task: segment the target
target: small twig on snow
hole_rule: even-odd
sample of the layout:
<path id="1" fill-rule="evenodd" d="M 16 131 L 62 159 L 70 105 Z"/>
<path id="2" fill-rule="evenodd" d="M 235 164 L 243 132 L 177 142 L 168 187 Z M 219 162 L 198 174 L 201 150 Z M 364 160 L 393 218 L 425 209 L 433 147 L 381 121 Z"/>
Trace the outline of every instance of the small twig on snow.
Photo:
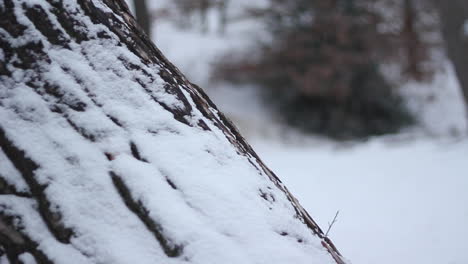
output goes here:
<path id="1" fill-rule="evenodd" d="M 339 210 L 338 210 L 335 215 L 331 223 L 329 221 L 328 225 L 328 228 L 325 234 L 325 237 L 328 237 L 328 235 L 332 227 L 337 221 L 338 213 L 339 215 Z"/>

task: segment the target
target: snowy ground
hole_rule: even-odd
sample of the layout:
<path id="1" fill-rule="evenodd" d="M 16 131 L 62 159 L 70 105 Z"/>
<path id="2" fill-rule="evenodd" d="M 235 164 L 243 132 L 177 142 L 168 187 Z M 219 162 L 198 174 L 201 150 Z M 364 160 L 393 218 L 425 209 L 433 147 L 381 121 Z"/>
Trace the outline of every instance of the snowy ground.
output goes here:
<path id="1" fill-rule="evenodd" d="M 283 134 L 283 129 L 272 123 L 272 119 L 258 103 L 256 95 L 251 89 L 233 90 L 224 85 L 218 86 L 209 82 L 209 71 L 212 63 L 221 53 L 245 47 L 247 38 L 252 35 L 252 22 L 240 22 L 230 26 L 225 37 L 217 36 L 214 29 L 204 36 L 195 30 L 184 32 L 162 21 L 153 30 L 157 45 L 190 79 L 204 87 L 222 110 L 228 113 L 264 160 L 279 176 L 321 226 L 325 229 L 337 210 L 341 211 L 337 222 L 331 232 L 331 237 L 344 256 L 354 264 L 468 264 L 468 224 L 468 139 L 464 135 L 467 127 L 463 104 L 457 84 L 449 65 L 445 73 L 440 73 L 432 84 L 409 84 L 404 92 L 410 99 L 410 106 L 420 117 L 421 123 L 418 128 L 403 139 L 379 138 L 347 147 L 318 139 L 292 140 L 293 144 L 285 144 L 284 137 L 278 141 L 278 134 Z M 293 137 L 298 137 L 294 133 L 286 132 Z"/>
<path id="2" fill-rule="evenodd" d="M 321 226 L 325 228 L 332 219 L 336 211 L 340 211 L 338 221 L 333 227 L 330 235 L 342 254 L 356 264 L 371 264 L 375 263 L 388 264 L 464 264 L 468 263 L 468 245 L 466 241 L 468 231 L 468 140 L 446 143 L 429 140 L 417 140 L 412 142 L 386 143 L 382 140 L 376 140 L 344 149 L 337 149 L 328 143 L 305 147 L 278 144 L 258 139 L 252 141 L 255 149 L 264 160 L 280 177 L 286 185 Z"/>

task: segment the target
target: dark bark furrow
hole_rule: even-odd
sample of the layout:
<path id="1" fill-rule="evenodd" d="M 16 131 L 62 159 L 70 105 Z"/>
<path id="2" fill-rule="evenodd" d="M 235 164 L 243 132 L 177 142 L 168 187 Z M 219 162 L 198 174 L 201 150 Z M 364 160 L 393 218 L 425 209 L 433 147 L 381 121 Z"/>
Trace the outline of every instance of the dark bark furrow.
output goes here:
<path id="1" fill-rule="evenodd" d="M 2 176 L 2 172 L 0 170 L 0 195 L 14 195 L 19 197 L 28 198 L 32 198 L 32 194 L 28 192 L 18 191 L 16 187 L 8 183 Z"/>
<path id="2" fill-rule="evenodd" d="M 68 35 L 72 38 L 78 43 L 89 40 L 89 38 L 86 32 L 86 26 L 82 24 L 79 20 L 75 19 L 71 19 L 69 18 L 75 14 L 70 14 L 63 11 L 66 10 L 63 5 L 62 1 L 58 1 L 48 0 L 49 4 L 53 7 L 51 11 L 57 18 L 57 20 L 60 24 L 62 28 L 66 31 Z"/>
<path id="3" fill-rule="evenodd" d="M 183 245 L 178 245 L 173 242 L 164 234 L 162 226 L 149 216 L 149 212 L 140 201 L 136 200 L 132 197 L 131 191 L 125 183 L 120 176 L 119 176 L 114 172 L 110 172 L 110 175 L 115 186 L 123 201 L 129 210 L 135 214 L 144 224 L 149 231 L 153 234 L 155 238 L 159 243 L 165 254 L 169 257 L 178 257 L 182 255 L 183 249 Z"/>
<path id="4" fill-rule="evenodd" d="M 166 176 L 166 181 L 170 186 L 172 189 L 177 190 L 178 188 L 174 183 L 172 180 L 167 177 Z"/>
<path id="5" fill-rule="evenodd" d="M 15 7 L 13 2 L 10 0 L 3 0 L 4 6 L 4 8 L 0 8 L 0 17 L 3 19 L 0 19 L 0 28 L 4 29 L 12 35 L 10 36 L 16 37 L 21 36 L 27 28 L 23 25 L 19 23 L 18 22 L 15 15 L 12 11 Z"/>
<path id="6" fill-rule="evenodd" d="M 190 124 L 187 117 L 190 115 L 185 110 L 174 108 L 169 107 L 168 105 L 164 103 L 159 101 L 152 93 L 150 89 L 148 89 L 144 83 L 138 79 L 136 80 L 147 94 L 151 97 L 153 101 L 160 105 L 162 108 L 171 113 L 176 120 L 186 125 L 190 126 Z"/>
<path id="7" fill-rule="evenodd" d="M 43 10 L 41 6 L 37 5 L 27 9 L 26 4 L 23 4 L 23 8 L 27 11 L 25 13 L 26 15 L 34 25 L 38 31 L 40 31 L 43 36 L 53 45 L 59 45 L 65 48 L 69 48 L 69 40 L 65 37 L 64 37 L 62 32 L 58 29 L 54 27 L 53 23 L 49 19 L 49 15 Z"/>
<path id="8" fill-rule="evenodd" d="M 91 133 L 87 131 L 82 127 L 79 126 L 72 121 L 68 116 L 64 115 L 64 117 L 68 123 L 73 129 L 74 130 L 84 138 L 92 142 L 94 142 L 96 141 L 96 137 Z"/>
<path id="9" fill-rule="evenodd" d="M 141 156 L 140 152 L 137 147 L 135 143 L 134 142 L 130 142 L 130 146 L 131 152 L 134 158 L 142 162 L 148 163 L 148 161 L 144 158 Z"/>
<path id="10" fill-rule="evenodd" d="M 28 84 L 32 87 L 34 87 L 37 92 L 42 95 L 44 92 L 50 95 L 56 99 L 54 103 L 49 100 L 45 100 L 50 104 L 54 104 L 57 106 L 63 104 L 75 111 L 79 112 L 83 112 L 87 109 L 87 105 L 84 101 L 79 100 L 77 96 L 71 93 L 67 93 L 65 97 L 66 92 L 59 86 L 46 81 L 43 85 L 38 85 L 31 82 Z"/>
<path id="11" fill-rule="evenodd" d="M 23 264 L 19 259 L 19 255 L 26 253 L 30 253 L 34 258 L 37 264 L 53 264 L 53 262 L 38 248 L 38 244 L 22 232 L 17 230 L 22 229 L 12 223 L 16 222 L 21 221 L 21 218 L 16 217 L 16 221 L 13 221 L 14 217 L 6 215 L 2 212 L 0 207 L 0 245 L 5 249 L 5 253 L 10 263 L 11 264 Z"/>
<path id="12" fill-rule="evenodd" d="M 7 137 L 3 129 L 0 126 L 0 146 L 16 168 L 21 174 L 28 185 L 34 198 L 38 204 L 38 211 L 49 229 L 58 241 L 68 244 L 73 233 L 72 229 L 66 227 L 61 221 L 61 215 L 59 212 L 55 212 L 50 209 L 50 203 L 44 191 L 48 187 L 37 182 L 35 178 L 35 171 L 40 167 L 35 162 L 28 157 L 24 151 L 20 149 L 9 139 Z"/>
<path id="13" fill-rule="evenodd" d="M 33 90 L 41 96 L 41 97 L 49 106 L 50 111 L 56 113 L 60 114 L 67 122 L 73 130 L 74 130 L 84 138 L 92 142 L 96 142 L 96 137 L 93 133 L 78 125 L 72 120 L 67 112 L 71 110 L 79 112 L 83 112 L 87 109 L 87 104 L 81 101 L 76 98 L 71 99 L 73 95 L 69 94 L 64 97 L 64 93 L 59 86 L 48 83 L 50 82 L 45 82 L 41 87 L 37 86 L 34 82 L 29 82 L 28 85 L 33 88 Z M 44 96 L 45 94 L 50 95 L 53 99 L 49 97 Z"/>
<path id="14" fill-rule="evenodd" d="M 106 116 L 117 126 L 119 127 L 123 127 L 122 123 L 115 117 L 111 115 L 107 114 Z"/>

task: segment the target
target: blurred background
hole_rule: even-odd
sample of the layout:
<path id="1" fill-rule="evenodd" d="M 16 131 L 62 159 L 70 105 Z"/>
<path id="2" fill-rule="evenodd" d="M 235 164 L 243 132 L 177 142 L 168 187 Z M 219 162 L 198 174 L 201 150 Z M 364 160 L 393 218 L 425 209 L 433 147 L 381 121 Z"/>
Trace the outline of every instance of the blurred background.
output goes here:
<path id="1" fill-rule="evenodd" d="M 143 27 L 166 56 L 194 83 L 202 87 L 221 110 L 229 116 L 269 167 L 273 169 L 325 231 L 336 212 L 341 212 L 329 235 L 345 257 L 355 264 L 381 263 L 468 264 L 468 121 L 466 103 L 468 99 L 468 1 L 464 0 L 217 0 L 128 0 L 129 4 Z"/>

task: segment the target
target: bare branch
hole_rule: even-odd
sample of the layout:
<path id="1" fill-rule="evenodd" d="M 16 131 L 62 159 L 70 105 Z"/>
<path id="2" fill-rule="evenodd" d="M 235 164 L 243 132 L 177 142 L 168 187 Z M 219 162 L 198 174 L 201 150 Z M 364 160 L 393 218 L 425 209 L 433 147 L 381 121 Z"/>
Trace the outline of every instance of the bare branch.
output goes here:
<path id="1" fill-rule="evenodd" d="M 337 222 L 337 218 L 339 213 L 339 210 L 338 210 L 335 215 L 331 223 L 330 221 L 328 224 L 328 228 L 325 234 L 325 237 L 328 237 L 328 235 L 333 225 Z"/>

